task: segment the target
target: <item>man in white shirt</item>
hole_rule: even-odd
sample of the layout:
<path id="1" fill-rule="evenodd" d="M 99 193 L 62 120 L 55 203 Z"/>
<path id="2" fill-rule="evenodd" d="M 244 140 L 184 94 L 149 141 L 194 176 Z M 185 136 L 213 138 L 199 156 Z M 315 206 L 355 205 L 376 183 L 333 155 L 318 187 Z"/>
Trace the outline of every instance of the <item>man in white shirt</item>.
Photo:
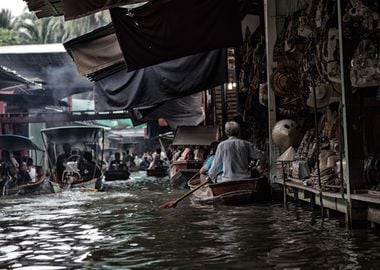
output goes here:
<path id="1" fill-rule="evenodd" d="M 249 168 L 249 163 L 251 159 L 267 160 L 265 153 L 256 148 L 252 143 L 238 138 L 240 133 L 240 127 L 238 123 L 234 121 L 230 121 L 225 124 L 225 131 L 228 139 L 222 142 L 218 145 L 213 163 L 208 173 L 208 180 L 212 180 L 214 182 L 221 182 L 235 180 L 243 180 L 252 178 Z M 222 164 L 223 170 L 221 177 L 217 178 L 218 174 L 218 168 L 219 164 Z"/>

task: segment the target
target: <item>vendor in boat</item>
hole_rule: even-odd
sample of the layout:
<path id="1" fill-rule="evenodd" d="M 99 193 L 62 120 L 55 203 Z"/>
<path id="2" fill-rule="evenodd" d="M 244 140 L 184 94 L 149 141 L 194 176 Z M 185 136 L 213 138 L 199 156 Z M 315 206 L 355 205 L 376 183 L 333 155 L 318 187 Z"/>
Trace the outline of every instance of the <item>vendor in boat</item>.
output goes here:
<path id="1" fill-rule="evenodd" d="M 71 147 L 70 143 L 64 143 L 63 145 L 63 149 L 64 153 L 63 153 L 57 157 L 56 168 L 57 176 L 59 181 L 63 180 L 62 179 L 62 176 L 65 169 L 64 163 L 65 163 L 67 159 L 71 156 Z"/>
<path id="2" fill-rule="evenodd" d="M 120 153 L 118 152 L 114 153 L 115 159 L 111 161 L 109 168 L 109 170 L 128 170 L 128 168 L 126 164 L 120 158 Z"/>
<path id="3" fill-rule="evenodd" d="M 240 131 L 240 127 L 238 123 L 234 121 L 230 121 L 225 124 L 225 132 L 228 137 L 229 138 L 218 145 L 213 163 L 208 173 L 207 181 L 208 180 L 215 182 L 219 182 L 250 179 L 251 175 L 249 168 L 250 160 L 256 159 L 263 160 L 267 159 L 265 153 L 256 148 L 252 143 L 239 138 Z M 222 173 L 220 178 L 218 177 L 220 163 L 223 166 Z"/>
<path id="4" fill-rule="evenodd" d="M 148 157 L 146 156 L 144 156 L 143 159 L 139 165 L 140 169 L 145 170 L 148 168 L 149 168 L 150 164 L 149 160 L 148 162 Z"/>
<path id="5" fill-rule="evenodd" d="M 17 185 L 23 185 L 31 182 L 32 180 L 27 169 L 27 163 L 25 162 L 21 162 L 20 165 L 17 175 Z"/>
<path id="6" fill-rule="evenodd" d="M 164 168 L 164 162 L 161 158 L 161 148 L 157 148 L 155 153 L 151 156 L 153 156 L 153 159 L 151 163 L 150 164 L 148 169 L 160 169 Z"/>
<path id="7" fill-rule="evenodd" d="M 93 158 L 91 152 L 85 151 L 83 154 L 83 158 L 80 159 L 78 166 L 81 175 L 84 181 L 86 181 L 91 180 L 91 179 L 100 177 L 101 173 L 100 170 L 96 164 L 93 160 Z"/>
<path id="8" fill-rule="evenodd" d="M 13 178 L 15 178 L 18 170 L 19 164 L 12 156 L 11 158 L 11 154 L 10 152 L 6 150 L 2 150 L 1 154 L 0 167 L 0 173 L 2 178 L 6 177 L 8 175 L 12 177 Z"/>
<path id="9" fill-rule="evenodd" d="M 219 143 L 220 142 L 214 141 L 216 142 L 212 142 L 210 146 L 211 147 L 209 156 L 207 158 L 203 164 L 199 172 L 201 175 L 205 175 L 208 172 L 212 165 L 214 160 L 217 147 Z M 220 175 L 222 171 L 222 164 L 220 164 L 218 168 L 217 176 L 218 175 Z"/>

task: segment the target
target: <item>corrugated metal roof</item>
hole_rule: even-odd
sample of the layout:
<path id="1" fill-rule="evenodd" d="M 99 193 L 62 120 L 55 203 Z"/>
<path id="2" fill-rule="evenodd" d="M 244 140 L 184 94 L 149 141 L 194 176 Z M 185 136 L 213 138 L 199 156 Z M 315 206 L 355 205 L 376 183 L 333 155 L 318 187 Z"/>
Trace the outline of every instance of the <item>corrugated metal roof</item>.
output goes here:
<path id="1" fill-rule="evenodd" d="M 30 11 L 35 12 L 36 16 L 39 18 L 54 16 L 60 16 L 64 14 L 63 11 L 63 4 L 62 0 L 24 0 L 26 3 Z"/>

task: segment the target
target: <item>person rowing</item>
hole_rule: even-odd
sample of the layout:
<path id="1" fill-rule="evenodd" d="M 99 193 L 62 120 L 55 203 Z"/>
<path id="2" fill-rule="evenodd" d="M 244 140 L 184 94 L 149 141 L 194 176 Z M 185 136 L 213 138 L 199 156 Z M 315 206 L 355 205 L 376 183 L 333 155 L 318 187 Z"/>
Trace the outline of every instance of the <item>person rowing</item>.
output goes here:
<path id="1" fill-rule="evenodd" d="M 160 206 L 160 208 L 175 208 L 178 203 L 196 191 L 210 182 L 217 183 L 215 182 L 220 182 L 251 179 L 251 173 L 249 167 L 250 159 L 267 160 L 265 153 L 256 148 L 252 143 L 238 138 L 240 133 L 240 127 L 238 123 L 234 121 L 230 121 L 225 124 L 225 131 L 228 139 L 220 143 L 217 147 L 214 160 L 209 171 L 205 181 L 201 181 L 200 185 L 195 188 L 176 200 L 170 201 Z M 222 166 L 222 173 L 220 170 L 220 166 Z M 219 179 L 218 175 L 222 175 Z M 196 174 L 192 177 L 195 178 Z"/>
<path id="2" fill-rule="evenodd" d="M 251 179 L 251 173 L 249 167 L 250 160 L 260 160 L 264 161 L 268 158 L 265 153 L 257 148 L 250 142 L 239 138 L 240 132 L 240 127 L 238 123 L 234 121 L 230 121 L 225 124 L 225 132 L 228 138 L 227 140 L 221 142 L 217 147 L 214 160 L 208 172 L 208 176 L 206 180 L 216 183 L 217 182 L 222 182 L 236 180 L 242 180 Z M 222 173 L 218 176 L 220 172 L 220 166 L 222 166 Z"/>

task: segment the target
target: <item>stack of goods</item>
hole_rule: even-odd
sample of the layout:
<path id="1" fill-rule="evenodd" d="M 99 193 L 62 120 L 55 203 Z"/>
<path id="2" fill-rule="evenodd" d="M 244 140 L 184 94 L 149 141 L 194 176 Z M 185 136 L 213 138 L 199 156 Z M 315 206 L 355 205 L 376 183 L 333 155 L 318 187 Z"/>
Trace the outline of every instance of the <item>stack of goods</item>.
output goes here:
<path id="1" fill-rule="evenodd" d="M 380 191 L 380 154 L 375 154 L 377 155 L 372 155 L 368 157 L 364 164 L 364 171 L 367 184 L 369 189 L 373 190 Z"/>

